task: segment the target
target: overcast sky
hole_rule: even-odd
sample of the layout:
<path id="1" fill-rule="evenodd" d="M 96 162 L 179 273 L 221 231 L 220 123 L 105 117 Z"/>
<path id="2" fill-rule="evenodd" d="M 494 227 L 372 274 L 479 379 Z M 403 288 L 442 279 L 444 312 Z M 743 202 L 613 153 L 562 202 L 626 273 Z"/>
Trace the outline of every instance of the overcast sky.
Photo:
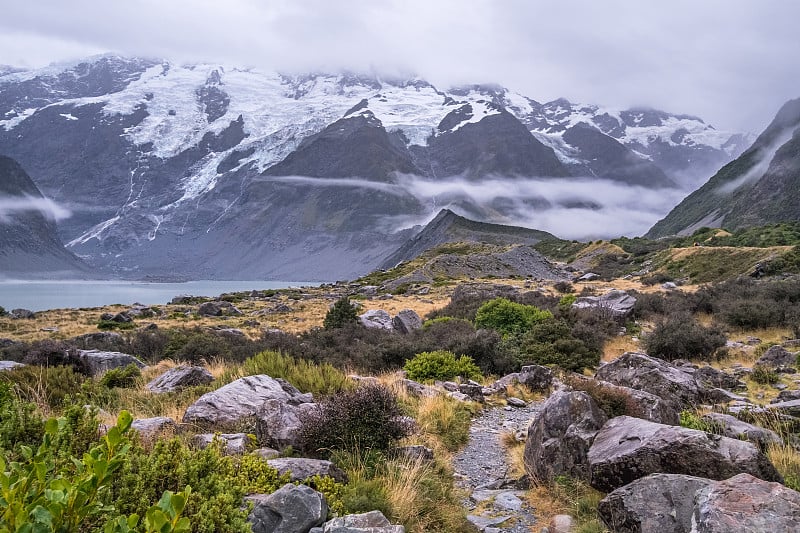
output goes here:
<path id="1" fill-rule="evenodd" d="M 275 68 L 286 71 L 350 69 L 394 73 L 415 73 L 444 88 L 454 84 L 495 82 L 520 91 L 540 102 L 563 96 L 574 101 L 625 107 L 641 104 L 700 116 L 720 129 L 760 132 L 784 101 L 800 96 L 800 2 L 793 0 L 672 0 L 663 2 L 608 0 L 555 1 L 513 0 L 107 0 L 12 0 L 4 3 L 0 27 L 0 63 L 31 67 L 106 52 L 190 61 L 220 62 L 231 65 Z"/>

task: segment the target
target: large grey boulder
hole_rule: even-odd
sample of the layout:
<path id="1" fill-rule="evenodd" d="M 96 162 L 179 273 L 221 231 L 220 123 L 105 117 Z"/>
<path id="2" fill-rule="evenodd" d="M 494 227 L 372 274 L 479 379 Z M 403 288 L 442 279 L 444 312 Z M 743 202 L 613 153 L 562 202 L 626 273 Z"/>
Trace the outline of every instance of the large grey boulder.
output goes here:
<path id="1" fill-rule="evenodd" d="M 331 462 L 326 460 L 313 459 L 307 458 L 277 458 L 267 460 L 267 464 L 277 470 L 282 475 L 288 472 L 291 474 L 291 481 L 302 481 L 307 479 L 316 475 L 323 477 L 327 476 L 334 478 L 337 482 L 347 483 L 347 478 L 346 474 Z"/>
<path id="2" fill-rule="evenodd" d="M 770 411 L 776 412 L 780 415 L 787 415 L 793 417 L 800 418 L 800 400 L 790 400 L 771 404 L 765 407 Z"/>
<path id="3" fill-rule="evenodd" d="M 371 329 L 380 329 L 393 330 L 393 323 L 391 315 L 386 310 L 369 310 L 359 316 L 360 323 L 365 327 Z"/>
<path id="4" fill-rule="evenodd" d="M 92 376 L 97 376 L 113 369 L 127 366 L 133 364 L 140 368 L 147 366 L 137 358 L 131 355 L 119 352 L 114 352 L 94 350 L 79 350 L 78 353 L 80 358 L 84 361 Z"/>
<path id="5" fill-rule="evenodd" d="M 746 390 L 746 383 L 729 373 L 714 368 L 708 365 L 697 368 L 691 373 L 696 381 L 699 385 L 708 388 L 719 388 L 731 391 L 742 390 Z M 680 369 L 686 371 L 685 367 Z"/>
<path id="6" fill-rule="evenodd" d="M 162 433 L 169 431 L 173 431 L 177 428 L 177 424 L 172 418 L 166 417 L 152 417 L 154 418 L 138 419 L 132 421 L 131 428 L 139 432 L 141 436 L 147 439 L 152 439 Z"/>
<path id="7" fill-rule="evenodd" d="M 186 387 L 202 385 L 210 383 L 214 380 L 213 376 L 207 369 L 197 366 L 179 366 L 168 370 L 163 374 L 154 379 L 145 386 L 153 393 L 163 393 L 176 391 Z"/>
<path id="8" fill-rule="evenodd" d="M 327 516 L 328 506 L 323 495 L 307 486 L 303 485 L 296 485 L 288 483 L 270 495 L 257 494 L 246 497 L 246 501 L 252 502 L 254 506 L 248 517 L 253 533 L 307 533 L 312 528 L 323 524 Z"/>
<path id="9" fill-rule="evenodd" d="M 527 471 L 540 483 L 547 482 L 560 475 L 587 480 L 589 476 L 587 454 L 598 430 L 603 426 L 607 418 L 590 396 L 584 392 L 557 391 L 544 402 L 538 415 L 529 427 L 524 452 L 524 461 Z"/>
<path id="10" fill-rule="evenodd" d="M 36 318 L 35 313 L 27 309 L 21 308 L 17 308 L 19 309 L 14 309 L 9 313 L 12 319 L 32 319 Z"/>
<path id="11" fill-rule="evenodd" d="M 707 396 L 705 389 L 699 386 L 692 375 L 679 369 L 663 360 L 651 357 L 646 354 L 634 352 L 627 352 L 615 360 L 599 368 L 595 375 L 596 379 L 631 388 L 645 391 L 655 395 L 674 405 L 678 409 L 695 406 L 703 402 Z"/>
<path id="12" fill-rule="evenodd" d="M 392 320 L 392 324 L 395 330 L 396 331 L 402 334 L 407 334 L 422 328 L 423 321 L 414 310 L 409 309 L 405 309 L 398 312 L 398 313 Z"/>
<path id="13" fill-rule="evenodd" d="M 241 378 L 214 391 L 205 394 L 187 409 L 183 418 L 184 423 L 195 424 L 202 427 L 211 427 L 217 429 L 233 429 L 245 422 L 252 422 L 258 410 L 268 400 L 273 399 L 296 405 L 312 401 L 311 395 L 303 394 L 283 380 L 275 379 L 266 375 L 255 375 Z"/>
<path id="14" fill-rule="evenodd" d="M 276 399 L 269 399 L 256 411 L 256 435 L 260 444 L 264 446 L 269 446 L 282 450 L 289 446 L 297 448 L 302 417 L 318 405 L 314 403 L 306 403 L 295 405 Z"/>
<path id="15" fill-rule="evenodd" d="M 549 390 L 553 382 L 553 373 L 550 368 L 539 365 L 527 365 L 522 367 L 517 375 L 516 380 L 521 384 L 536 392 L 543 392 Z"/>
<path id="16" fill-rule="evenodd" d="M 783 532 L 800 531 L 800 493 L 775 482 L 767 482 L 747 474 L 743 473 L 726 480 L 717 482 L 699 490 L 695 496 L 695 507 L 691 532 L 702 533 L 758 532 Z"/>
<path id="17" fill-rule="evenodd" d="M 795 400 L 800 400 L 800 390 L 783 390 L 778 393 L 778 396 L 770 403 L 778 403 Z"/>
<path id="18" fill-rule="evenodd" d="M 237 316 L 243 313 L 231 303 L 226 301 L 211 301 L 200 304 L 197 311 L 200 316 Z"/>
<path id="19" fill-rule="evenodd" d="M 350 515 L 335 518 L 325 523 L 323 528 L 321 528 L 321 533 L 405 533 L 404 527 L 400 525 L 392 525 L 380 511 L 372 511 L 367 513 Z M 315 533 L 312 529 L 310 533 Z"/>
<path id="20" fill-rule="evenodd" d="M 781 346 L 777 345 L 771 347 L 757 360 L 755 364 L 761 366 L 765 366 L 778 371 L 783 372 L 791 373 L 795 372 L 797 365 L 797 355 L 787 350 Z"/>
<path id="21" fill-rule="evenodd" d="M 694 512 L 694 498 L 697 491 L 710 485 L 713 481 L 703 478 L 686 475 L 656 473 L 636 480 L 611 492 L 598 504 L 598 513 L 607 527 L 616 533 L 688 533 L 691 529 L 692 516 Z"/>
<path id="22" fill-rule="evenodd" d="M 25 366 L 23 363 L 21 363 L 13 361 L 0 361 L 0 371 L 6 370 L 10 370 L 14 368 Z"/>
<path id="23" fill-rule="evenodd" d="M 668 402 L 662 398 L 644 391 L 574 374 L 569 381 L 573 388 L 580 390 L 589 391 L 597 398 L 602 396 L 608 399 L 616 409 L 624 409 L 624 414 L 663 424 L 678 425 L 680 418 L 679 411 L 672 402 Z M 611 416 L 622 414 L 622 412 L 608 413 Z"/>
<path id="24" fill-rule="evenodd" d="M 778 434 L 773 431 L 743 421 L 729 414 L 717 413 L 708 413 L 701 418 L 719 428 L 721 434 L 727 437 L 743 440 L 747 440 L 756 444 L 762 449 L 766 449 L 769 444 L 781 444 L 782 440 Z"/>
<path id="25" fill-rule="evenodd" d="M 241 455 L 247 453 L 251 443 L 250 438 L 246 433 L 203 433 L 194 435 L 191 442 L 198 448 L 203 449 L 209 446 L 216 440 L 220 441 L 224 446 L 223 452 L 228 455 Z"/>
<path id="26" fill-rule="evenodd" d="M 631 313 L 636 302 L 636 298 L 628 294 L 625 291 L 613 290 L 601 296 L 578 297 L 572 305 L 573 308 L 582 309 L 586 308 L 600 310 L 609 314 L 615 317 L 625 317 Z"/>
<path id="27" fill-rule="evenodd" d="M 604 492 L 608 492 L 649 474 L 656 473 L 668 473 L 694 475 L 711 479 L 720 480 L 744 472 L 769 481 L 782 481 L 781 476 L 763 453 L 752 443 L 681 427 L 664 425 L 626 416 L 620 416 L 608 421 L 596 435 L 587 455 L 590 472 L 590 485 Z"/>

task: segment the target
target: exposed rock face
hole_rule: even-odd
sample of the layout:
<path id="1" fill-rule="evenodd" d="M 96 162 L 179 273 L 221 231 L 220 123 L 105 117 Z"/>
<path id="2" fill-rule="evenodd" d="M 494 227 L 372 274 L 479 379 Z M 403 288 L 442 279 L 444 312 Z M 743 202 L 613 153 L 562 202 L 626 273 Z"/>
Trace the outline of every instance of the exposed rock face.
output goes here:
<path id="1" fill-rule="evenodd" d="M 112 369 L 123 367 L 134 364 L 140 368 L 147 366 L 137 358 L 131 355 L 119 352 L 110 352 L 95 350 L 79 350 L 79 357 L 84 361 L 92 376 L 96 376 L 104 373 Z"/>
<path id="2" fill-rule="evenodd" d="M 572 477 L 585 480 L 589 478 L 587 454 L 598 431 L 608 419 L 590 396 L 583 392 L 570 392 L 558 391 L 545 401 L 538 416 L 530 425 L 525 446 L 524 459 L 526 470 L 534 476 L 538 482 L 544 483 L 559 475 L 568 475 Z"/>
<path id="3" fill-rule="evenodd" d="M 265 375 L 256 375 L 241 378 L 214 391 L 205 394 L 187 409 L 183 418 L 183 422 L 217 429 L 234 428 L 242 422 L 255 416 L 258 410 L 267 400 L 274 399 L 287 403 L 298 405 L 302 403 L 308 403 L 313 400 L 310 395 L 302 394 L 283 380 L 277 380 Z"/>
<path id="4" fill-rule="evenodd" d="M 611 492 L 599 504 L 598 511 L 603 521 L 610 530 L 616 533 L 645 533 L 652 532 L 675 533 L 688 533 L 691 529 L 695 493 L 700 489 L 709 486 L 713 481 L 703 478 L 686 475 L 656 473 L 636 480 Z"/>
<path id="5" fill-rule="evenodd" d="M 261 494 L 248 496 L 246 500 L 255 503 L 248 519 L 252 527 L 253 533 L 306 533 L 313 527 L 323 524 L 327 516 L 328 506 L 323 495 L 305 485 L 295 485 L 290 483 L 285 485 L 273 493 L 268 495 Z"/>
<path id="6" fill-rule="evenodd" d="M 347 483 L 347 475 L 330 461 L 306 458 L 277 458 L 266 461 L 270 466 L 278 470 L 281 475 L 290 471 L 292 481 L 302 481 L 316 475 L 333 477 L 338 482 Z"/>
<path id="7" fill-rule="evenodd" d="M 609 492 L 651 473 L 669 473 L 693 475 L 719 480 L 744 472 L 752 474 L 769 481 L 780 481 L 781 477 L 769 460 L 751 443 L 685 428 L 654 423 L 631 417 L 621 416 L 610 420 L 596 435 L 587 456 L 591 474 L 590 484 L 599 490 Z"/>
<path id="8" fill-rule="evenodd" d="M 276 399 L 267 399 L 256 413 L 256 434 L 260 444 L 266 446 L 274 447 L 281 450 L 289 446 L 297 447 L 302 415 L 316 407 L 316 403 L 304 403 L 295 405 Z"/>
<path id="9" fill-rule="evenodd" d="M 393 323 L 391 315 L 384 310 L 369 310 L 359 316 L 359 319 L 362 325 L 371 329 L 384 329 L 389 330 L 393 329 Z"/>
<path id="10" fill-rule="evenodd" d="M 414 310 L 410 309 L 405 309 L 398 312 L 398 313 L 392 320 L 392 325 L 396 331 L 402 334 L 407 334 L 422 328 L 422 320 Z"/>
<path id="11" fill-rule="evenodd" d="M 186 387 L 202 385 L 210 383 L 214 380 L 213 376 L 207 369 L 197 366 L 179 366 L 169 370 L 146 385 L 151 392 L 158 393 L 172 392 Z"/>
<path id="12" fill-rule="evenodd" d="M 154 418 L 138 419 L 134 420 L 131 425 L 132 429 L 136 430 L 145 438 L 151 439 L 155 437 L 159 434 L 166 431 L 175 430 L 177 426 L 174 420 L 168 417 L 152 417 Z"/>
<path id="13" fill-rule="evenodd" d="M 212 301 L 202 303 L 198 308 L 198 314 L 201 316 L 237 316 L 243 313 L 231 303 L 226 301 Z"/>
<path id="14" fill-rule="evenodd" d="M 742 421 L 731 415 L 719 413 L 710 413 L 703 416 L 703 419 L 716 425 L 721 429 L 723 435 L 731 438 L 747 440 L 756 444 L 762 449 L 766 448 L 769 443 L 779 444 L 783 442 L 778 434 L 773 431 Z"/>
<path id="15" fill-rule="evenodd" d="M 680 413 L 673 403 L 667 401 L 660 397 L 644 391 L 576 375 L 573 379 L 584 381 L 585 385 L 572 385 L 581 390 L 585 386 L 595 387 L 599 394 L 605 394 L 624 401 L 625 413 L 630 416 L 668 425 L 678 425 L 680 420 Z"/>
<path id="16" fill-rule="evenodd" d="M 710 366 L 703 366 L 694 370 L 692 373 L 697 383 L 707 388 L 718 388 L 733 391 L 746 389 L 746 384 L 734 376 L 723 371 L 714 368 Z M 687 371 L 683 367 L 682 370 Z"/>
<path id="17" fill-rule="evenodd" d="M 343 516 L 335 518 L 325 523 L 324 528 L 318 528 L 318 532 L 312 529 L 309 533 L 405 533 L 404 527 L 399 525 L 392 525 L 380 511 L 372 511 L 367 513 Z"/>
<path id="18" fill-rule="evenodd" d="M 793 373 L 796 369 L 797 365 L 797 354 L 790 352 L 781 346 L 777 345 L 771 347 L 757 360 L 755 364 L 765 366 L 781 372 Z"/>
<path id="19" fill-rule="evenodd" d="M 679 409 L 686 407 L 696 406 L 704 400 L 704 390 L 697 383 L 691 374 L 684 372 L 665 361 L 651 357 L 643 353 L 627 352 L 615 360 L 601 367 L 595 375 L 596 379 L 631 388 L 645 391 L 655 395 L 674 405 Z"/>
<path id="20" fill-rule="evenodd" d="M 724 481 L 714 483 L 698 491 L 695 497 L 695 506 L 692 532 L 703 533 L 726 533 L 735 531 L 772 532 L 800 530 L 800 494 L 778 483 L 769 483 L 745 473 L 742 473 Z"/>
<path id="21" fill-rule="evenodd" d="M 12 319 L 33 319 L 36 317 L 35 313 L 27 309 L 19 308 L 13 310 L 9 313 Z"/>
<path id="22" fill-rule="evenodd" d="M 516 380 L 521 384 L 526 386 L 533 391 L 539 392 L 548 391 L 553 382 L 553 374 L 550 368 L 539 365 L 527 365 L 522 367 L 517 375 Z"/>
<path id="23" fill-rule="evenodd" d="M 244 433 L 204 433 L 194 435 L 192 441 L 195 446 L 202 449 L 207 447 L 216 439 L 220 440 L 224 445 L 224 453 L 228 455 L 241 455 L 247 453 L 250 442 L 248 435 Z"/>
<path id="24" fill-rule="evenodd" d="M 800 418 L 800 400 L 789 400 L 791 401 L 780 402 L 768 405 L 768 409 L 771 411 L 779 412 L 778 413 L 795 417 Z"/>
<path id="25" fill-rule="evenodd" d="M 616 317 L 625 317 L 631 313 L 636 302 L 635 298 L 623 291 L 618 291 L 614 290 L 607 293 L 601 296 L 596 296 L 580 297 L 573 303 L 573 307 L 578 309 L 589 308 L 601 310 L 606 312 Z"/>

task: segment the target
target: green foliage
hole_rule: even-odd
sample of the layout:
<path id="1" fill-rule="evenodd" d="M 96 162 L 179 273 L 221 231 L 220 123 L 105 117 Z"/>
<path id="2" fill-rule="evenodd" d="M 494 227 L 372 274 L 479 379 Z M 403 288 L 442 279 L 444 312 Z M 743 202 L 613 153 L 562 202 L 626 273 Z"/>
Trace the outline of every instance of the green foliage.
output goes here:
<path id="1" fill-rule="evenodd" d="M 781 380 L 779 373 L 770 367 L 763 365 L 755 365 L 750 373 L 749 378 L 756 383 L 766 385 L 776 383 Z"/>
<path id="2" fill-rule="evenodd" d="M 460 376 L 464 378 L 477 379 L 481 376 L 480 370 L 470 357 L 463 355 L 457 358 L 452 352 L 441 350 L 430 352 L 423 352 L 416 355 L 405 363 L 404 369 L 410 379 L 419 381 L 434 380 L 450 380 Z"/>
<path id="3" fill-rule="evenodd" d="M 275 378 L 283 378 L 303 392 L 310 392 L 316 395 L 321 394 L 330 394 L 343 390 L 353 388 L 353 382 L 341 371 L 327 363 L 318 364 L 302 359 L 298 359 L 273 351 L 265 351 L 255 355 L 244 362 L 242 368 L 245 375 L 252 375 L 265 374 Z"/>
<path id="4" fill-rule="evenodd" d="M 385 451 L 395 444 L 397 440 L 409 434 L 412 428 L 410 421 L 403 416 L 396 397 L 392 391 L 380 385 L 365 385 L 352 391 L 341 391 L 326 398 L 312 411 L 306 413 L 301 417 L 300 446 L 305 451 L 325 456 L 336 450 L 349 450 L 365 452 L 370 450 Z"/>
<path id="5" fill-rule="evenodd" d="M 600 359 L 600 350 L 590 348 L 584 341 L 573 336 L 569 325 L 564 319 L 552 319 L 533 325 L 529 330 L 519 337 L 518 343 L 520 361 L 524 364 L 555 365 L 567 370 L 578 372 L 582 372 L 584 368 L 592 368 L 598 366 Z"/>
<path id="6" fill-rule="evenodd" d="M 82 385 L 86 379 L 83 375 L 76 373 L 71 366 L 55 366 L 43 367 L 28 365 L 0 372 L 0 383 L 4 382 L 12 384 L 18 395 L 24 400 L 54 409 L 60 409 L 68 397 L 73 397 L 79 393 Z"/>
<path id="7" fill-rule="evenodd" d="M 347 486 L 341 483 L 336 482 L 332 477 L 316 475 L 303 481 L 304 484 L 319 492 L 324 496 L 329 508 L 329 512 L 338 516 L 355 512 L 347 507 L 347 503 L 345 497 Z M 374 510 L 375 508 L 369 509 Z"/>
<path id="8" fill-rule="evenodd" d="M 98 329 L 106 331 L 113 330 L 131 330 L 136 328 L 135 322 L 119 322 L 108 320 L 101 320 L 97 325 Z"/>
<path id="9" fill-rule="evenodd" d="M 550 311 L 542 310 L 534 306 L 516 303 L 504 298 L 496 298 L 484 304 L 478 309 L 475 319 L 476 327 L 494 329 L 505 335 L 521 332 L 537 324 L 554 317 Z"/>
<path id="10" fill-rule="evenodd" d="M 558 309 L 563 312 L 564 312 L 570 309 L 577 299 L 577 295 L 573 294 L 566 294 L 558 301 Z"/>
<path id="11" fill-rule="evenodd" d="M 683 410 L 680 414 L 680 425 L 686 428 L 698 430 L 710 433 L 720 433 L 720 429 L 717 425 L 702 418 L 697 412 L 690 410 Z"/>
<path id="12" fill-rule="evenodd" d="M 190 520 L 181 515 L 191 494 L 191 487 L 187 486 L 183 492 L 175 494 L 167 490 L 157 504 L 149 508 L 146 512 L 144 522 L 140 525 L 139 516 L 134 514 L 127 518 L 120 517 L 107 523 L 104 532 L 109 533 L 132 533 L 136 532 L 147 533 L 192 533 Z"/>
<path id="13" fill-rule="evenodd" d="M 355 308 L 352 304 L 347 296 L 345 296 L 336 301 L 326 315 L 324 319 L 323 325 L 326 330 L 342 328 L 348 325 L 357 323 L 359 319 Z"/>
<path id="14" fill-rule="evenodd" d="M 32 446 L 40 442 L 44 431 L 44 425 L 36 410 L 36 405 L 19 400 L 14 393 L 10 384 L 0 382 L 0 451 L 16 452 L 21 445 Z"/>
<path id="15" fill-rule="evenodd" d="M 0 306 L 0 317 L 6 316 L 7 314 L 7 312 L 4 307 Z"/>
<path id="16" fill-rule="evenodd" d="M 574 286 L 570 282 L 564 281 L 560 281 L 554 284 L 554 289 L 558 292 L 562 294 L 568 294 L 574 292 Z"/>
<path id="17" fill-rule="evenodd" d="M 121 388 L 133 388 L 141 377 L 141 372 L 139 368 L 136 364 L 132 363 L 125 367 L 115 368 L 107 371 L 102 377 L 100 381 L 100 384 L 108 388 L 112 388 L 116 387 Z"/>
<path id="18" fill-rule="evenodd" d="M 723 332 L 715 327 L 706 328 L 699 324 L 690 314 L 676 314 L 663 319 L 657 323 L 653 331 L 645 337 L 644 342 L 645 349 L 649 355 L 670 361 L 677 359 L 697 359 L 707 361 L 711 360 L 716 350 L 725 345 L 726 338 Z"/>

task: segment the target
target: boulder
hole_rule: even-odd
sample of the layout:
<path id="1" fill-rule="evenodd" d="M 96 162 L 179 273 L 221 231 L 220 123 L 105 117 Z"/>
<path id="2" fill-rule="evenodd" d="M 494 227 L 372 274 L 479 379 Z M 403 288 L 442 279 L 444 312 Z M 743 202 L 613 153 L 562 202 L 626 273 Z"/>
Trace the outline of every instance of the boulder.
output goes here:
<path id="1" fill-rule="evenodd" d="M 19 367 L 26 366 L 22 363 L 21 363 L 13 361 L 0 361 L 0 371 L 8 370 Z"/>
<path id="2" fill-rule="evenodd" d="M 432 462 L 434 459 L 434 453 L 432 449 L 422 445 L 409 445 L 396 448 L 395 450 L 395 454 L 410 461 Z"/>
<path id="3" fill-rule="evenodd" d="M 103 321 L 119 323 L 129 323 L 133 321 L 132 317 L 126 312 L 121 312 L 116 314 L 110 313 L 105 313 L 101 314 L 100 319 Z"/>
<path id="4" fill-rule="evenodd" d="M 800 530 L 800 493 L 775 482 L 767 482 L 746 473 L 742 473 L 724 481 L 716 482 L 696 492 L 692 532 L 703 533 L 756 532 L 787 532 Z"/>
<path id="5" fill-rule="evenodd" d="M 695 430 L 655 423 L 627 416 L 610 419 L 596 435 L 587 456 L 590 470 L 590 485 L 606 493 L 651 473 L 668 473 L 694 475 L 717 480 L 725 479 L 739 473 L 750 473 L 768 481 L 781 481 L 781 476 L 763 453 L 752 443 Z"/>
<path id="6" fill-rule="evenodd" d="M 209 302 L 205 302 L 199 305 L 197 313 L 201 316 L 237 316 L 242 314 L 240 310 L 234 306 L 231 302 L 223 301 L 211 301 Z"/>
<path id="7" fill-rule="evenodd" d="M 592 281 L 595 280 L 600 279 L 600 275 L 592 272 L 588 272 L 576 278 L 575 279 L 576 282 Z"/>
<path id="8" fill-rule="evenodd" d="M 146 439 L 151 439 L 164 432 L 169 431 L 173 431 L 178 427 L 174 419 L 167 417 L 152 417 L 154 418 L 138 419 L 132 421 L 131 428 L 139 432 L 142 437 Z"/>
<path id="9" fill-rule="evenodd" d="M 550 368 L 538 365 L 526 365 L 521 368 L 519 373 L 516 374 L 516 380 L 521 384 L 536 392 L 544 392 L 549 390 L 553 382 L 553 374 Z"/>
<path id="10" fill-rule="evenodd" d="M 141 304 L 135 303 L 130 309 L 125 312 L 129 317 L 146 318 L 151 318 L 157 314 L 161 314 L 159 309 L 155 308 Z"/>
<path id="11" fill-rule="evenodd" d="M 777 345 L 771 347 L 756 361 L 755 365 L 764 366 L 782 372 L 791 373 L 795 372 L 797 365 L 797 355 L 787 350 L 781 346 Z"/>
<path id="12" fill-rule="evenodd" d="M 601 296 L 578 297 L 571 307 L 578 309 L 584 309 L 586 308 L 600 310 L 609 314 L 615 317 L 623 317 L 627 316 L 631 313 L 636 302 L 636 298 L 628 294 L 624 291 L 615 290 L 607 293 Z"/>
<path id="13" fill-rule="evenodd" d="M 84 346 L 101 344 L 104 345 L 111 345 L 124 342 L 123 336 L 117 332 L 101 331 L 77 336 L 72 339 L 76 344 L 80 342 Z"/>
<path id="14" fill-rule="evenodd" d="M 601 500 L 598 506 L 598 513 L 607 527 L 617 533 L 645 533 L 652 532 L 675 533 L 688 533 L 691 529 L 691 522 L 694 511 L 694 498 L 697 491 L 710 485 L 713 481 L 703 478 L 678 474 L 655 473 L 636 480 L 631 483 L 616 489 Z"/>
<path id="15" fill-rule="evenodd" d="M 791 401 L 780 402 L 771 404 L 767 406 L 768 410 L 776 412 L 782 415 L 787 415 L 793 417 L 800 418 L 800 400 L 789 400 Z"/>
<path id="16" fill-rule="evenodd" d="M 408 393 L 416 397 L 430 397 L 438 395 L 439 391 L 433 387 L 428 386 L 409 379 L 403 379 L 401 383 L 402 383 Z"/>
<path id="17" fill-rule="evenodd" d="M 513 285 L 495 284 L 473 283 L 461 283 L 455 288 L 451 297 L 451 303 L 462 301 L 473 301 L 477 300 L 484 301 L 500 297 L 507 298 L 512 298 L 519 293 L 519 289 Z"/>
<path id="18" fill-rule="evenodd" d="M 224 433 L 204 433 L 195 435 L 192 440 L 194 445 L 201 449 L 206 448 L 216 439 L 220 440 L 224 445 L 224 453 L 228 455 L 241 455 L 247 453 L 248 447 L 250 443 L 250 439 L 246 433 L 232 433 L 228 434 Z"/>
<path id="19" fill-rule="evenodd" d="M 326 460 L 313 459 L 307 458 L 278 458 L 267 460 L 267 464 L 277 470 L 282 475 L 288 472 L 291 474 L 291 481 L 302 481 L 316 475 L 323 477 L 327 476 L 332 478 L 339 482 L 346 483 L 347 479 L 346 474 L 331 462 Z"/>
<path id="20" fill-rule="evenodd" d="M 256 435 L 261 445 L 273 447 L 282 450 L 289 446 L 297 447 L 302 416 L 309 411 L 317 407 L 316 403 L 304 403 L 297 406 L 278 399 L 269 399 L 256 411 Z"/>
<path id="21" fill-rule="evenodd" d="M 572 378 L 577 382 L 572 385 L 578 389 L 587 390 L 583 386 L 593 387 L 595 395 L 600 394 L 606 394 L 617 401 L 624 401 L 624 408 L 625 414 L 654 422 L 671 425 L 679 425 L 680 419 L 680 413 L 673 403 L 667 401 L 660 397 L 644 391 L 586 377 L 576 375 Z M 580 386 L 581 381 L 586 385 Z"/>
<path id="22" fill-rule="evenodd" d="M 718 413 L 710 413 L 703 416 L 702 419 L 714 425 L 720 429 L 722 435 L 732 438 L 742 440 L 746 440 L 754 443 L 762 449 L 766 449 L 767 445 L 772 443 L 777 444 L 781 444 L 782 440 L 778 434 L 773 431 L 748 423 L 728 414 Z"/>
<path id="23" fill-rule="evenodd" d="M 36 317 L 35 313 L 27 309 L 20 308 L 14 309 L 9 313 L 12 319 L 33 319 Z"/>
<path id="24" fill-rule="evenodd" d="M 254 506 L 248 517 L 253 533 L 306 533 L 312 528 L 323 524 L 327 516 L 328 506 L 323 495 L 307 486 L 303 485 L 296 485 L 288 483 L 270 495 L 258 494 L 247 496 L 246 501 L 252 502 Z"/>
<path id="25" fill-rule="evenodd" d="M 596 379 L 631 388 L 648 392 L 657 396 L 674 405 L 676 409 L 696 406 L 705 400 L 705 390 L 699 386 L 692 375 L 671 365 L 663 360 L 651 357 L 646 354 L 633 352 L 627 352 L 615 360 L 600 367 L 595 375 Z"/>
<path id="26" fill-rule="evenodd" d="M 255 375 L 238 379 L 214 391 L 205 394 L 187 408 L 183 418 L 183 422 L 200 426 L 218 429 L 230 429 L 235 428 L 243 422 L 252 420 L 261 406 L 268 400 L 273 399 L 295 405 L 312 402 L 311 394 L 302 394 L 283 380 L 274 379 L 266 375 Z"/>
<path id="27" fill-rule="evenodd" d="M 573 392 L 557 391 L 544 402 L 538 415 L 529 427 L 524 452 L 524 461 L 527 471 L 540 483 L 547 482 L 560 475 L 567 475 L 574 478 L 588 480 L 589 474 L 587 454 L 598 431 L 608 419 L 590 396 L 584 392 L 578 391 Z"/>
<path id="28" fill-rule="evenodd" d="M 407 334 L 422 328 L 423 321 L 416 312 L 410 309 L 405 309 L 398 312 L 398 313 L 392 320 L 392 324 L 395 330 L 396 331 L 402 334 Z"/>
<path id="29" fill-rule="evenodd" d="M 460 384 L 458 387 L 458 392 L 467 396 L 471 400 L 481 403 L 485 402 L 483 392 L 483 386 L 477 383 L 470 380 L 469 382 Z"/>
<path id="30" fill-rule="evenodd" d="M 86 365 L 89 371 L 92 376 L 98 376 L 112 369 L 123 367 L 133 364 L 140 368 L 147 366 L 137 358 L 131 355 L 119 352 L 113 352 L 94 350 L 78 350 L 79 357 Z"/>
<path id="31" fill-rule="evenodd" d="M 795 400 L 800 400 L 800 390 L 784 390 L 779 392 L 778 396 L 771 403 L 777 403 Z"/>
<path id="32" fill-rule="evenodd" d="M 202 385 L 210 383 L 214 380 L 213 376 L 207 369 L 197 366 L 179 366 L 170 369 L 163 374 L 149 382 L 146 386 L 151 392 L 158 393 L 163 393 L 176 391 L 186 387 Z"/>
<path id="33" fill-rule="evenodd" d="M 371 329 L 380 329 L 393 330 L 393 322 L 389 313 L 384 310 L 369 310 L 359 316 L 359 320 L 364 327 Z"/>
<path id="34" fill-rule="evenodd" d="M 404 527 L 400 525 L 392 525 L 380 511 L 372 511 L 367 513 L 337 517 L 325 523 L 324 527 L 321 529 L 322 533 L 405 533 Z"/>
<path id="35" fill-rule="evenodd" d="M 698 368 L 692 372 L 695 380 L 699 385 L 709 389 L 718 388 L 731 391 L 742 390 L 746 390 L 747 387 L 745 383 L 729 373 L 714 368 L 707 365 Z"/>

